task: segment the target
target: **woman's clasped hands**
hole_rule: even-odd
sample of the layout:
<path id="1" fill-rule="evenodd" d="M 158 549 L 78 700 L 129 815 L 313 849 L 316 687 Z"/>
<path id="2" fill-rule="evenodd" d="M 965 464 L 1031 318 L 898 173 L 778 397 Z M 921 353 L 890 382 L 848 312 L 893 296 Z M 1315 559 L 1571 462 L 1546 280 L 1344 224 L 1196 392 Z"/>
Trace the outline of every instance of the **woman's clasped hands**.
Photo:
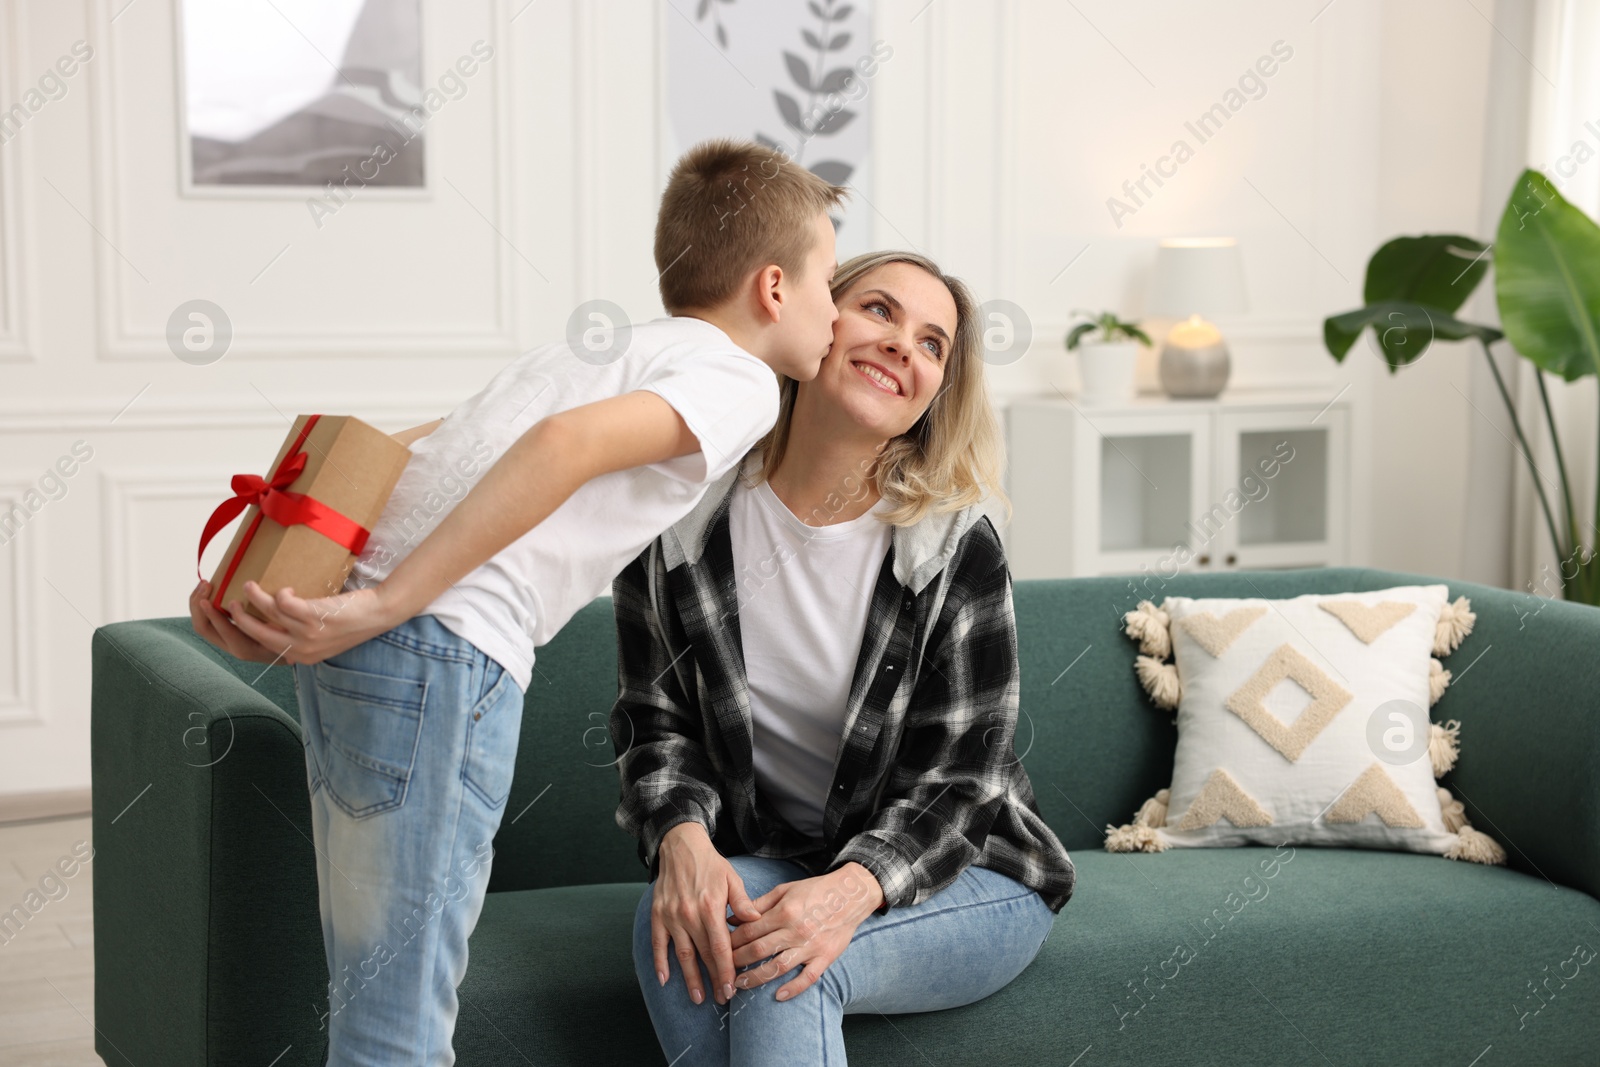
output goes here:
<path id="1" fill-rule="evenodd" d="M 658 981 L 664 986 L 668 978 L 667 953 L 670 940 L 692 999 L 697 1004 L 705 1001 L 697 955 L 706 962 L 718 1004 L 727 1004 L 738 990 L 754 989 L 800 966 L 803 971 L 777 991 L 776 1000 L 787 1000 L 809 989 L 847 948 L 861 922 L 883 903 L 882 888 L 868 869 L 853 861 L 827 874 L 780 884 L 752 902 L 732 865 L 717 850 L 699 822 L 685 822 L 668 831 L 660 847 L 660 871 L 652 903 L 652 946 Z"/>

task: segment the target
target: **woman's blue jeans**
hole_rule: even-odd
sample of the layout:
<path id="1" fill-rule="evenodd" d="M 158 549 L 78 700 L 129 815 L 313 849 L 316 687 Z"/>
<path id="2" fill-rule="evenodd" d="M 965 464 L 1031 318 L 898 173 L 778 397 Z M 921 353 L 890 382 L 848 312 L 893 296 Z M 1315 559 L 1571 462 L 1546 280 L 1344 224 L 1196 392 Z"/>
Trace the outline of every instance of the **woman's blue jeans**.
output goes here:
<path id="1" fill-rule="evenodd" d="M 690 1000 L 675 951 L 668 951 L 669 981 L 659 986 L 650 942 L 653 884 L 647 887 L 636 910 L 633 938 L 634 966 L 663 1054 L 674 1067 L 771 1064 L 840 1067 L 846 1063 L 841 1023 L 844 1014 L 870 1012 L 886 1014 L 931 1011 L 973 1003 L 1005 987 L 1033 961 L 1051 931 L 1055 917 L 1037 892 L 1000 873 L 974 866 L 966 869 L 952 884 L 919 904 L 868 916 L 857 929 L 848 947 L 803 994 L 779 1003 L 775 992 L 800 974 L 800 966 L 748 991 L 737 989 L 728 1005 L 718 1005 L 708 992 L 714 987 L 703 960 L 699 964 L 707 999 L 697 1006 Z M 789 861 L 740 856 L 729 858 L 752 900 L 778 885 L 809 877 L 803 869 Z"/>
<path id="2" fill-rule="evenodd" d="M 489 879 L 492 844 L 509 793 L 520 732 L 524 693 L 498 664 L 430 616 L 420 616 L 322 663 L 294 668 L 303 729 L 323 932 L 330 982 L 325 1021 L 331 1066 L 386 1067 L 397 1064 L 449 1065 L 455 1062 L 451 1041 L 458 1011 L 457 986 L 466 972 L 468 938 L 478 920 Z"/>

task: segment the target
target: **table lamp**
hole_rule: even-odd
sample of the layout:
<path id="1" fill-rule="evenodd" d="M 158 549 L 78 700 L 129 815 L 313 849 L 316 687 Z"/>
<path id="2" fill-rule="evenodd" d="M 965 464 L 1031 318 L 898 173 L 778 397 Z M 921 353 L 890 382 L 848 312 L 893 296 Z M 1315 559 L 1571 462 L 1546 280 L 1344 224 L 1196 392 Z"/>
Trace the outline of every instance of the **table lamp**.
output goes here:
<path id="1" fill-rule="evenodd" d="M 1247 310 L 1242 262 L 1235 238 L 1177 238 L 1163 240 L 1159 245 L 1147 314 L 1178 319 L 1162 343 L 1157 367 L 1163 391 L 1176 398 L 1214 398 L 1226 385 L 1230 371 L 1229 352 L 1218 328 L 1204 316 L 1239 314 Z"/>

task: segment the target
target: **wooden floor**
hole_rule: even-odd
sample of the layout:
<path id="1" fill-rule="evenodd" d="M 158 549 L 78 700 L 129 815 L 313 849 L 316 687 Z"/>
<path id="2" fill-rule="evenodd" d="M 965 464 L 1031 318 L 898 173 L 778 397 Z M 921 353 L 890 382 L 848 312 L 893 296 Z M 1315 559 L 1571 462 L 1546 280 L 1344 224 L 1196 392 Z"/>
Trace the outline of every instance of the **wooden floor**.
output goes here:
<path id="1" fill-rule="evenodd" d="M 35 890 L 45 902 L 18 933 L 12 925 L 0 926 L 0 1067 L 101 1067 L 102 1061 L 94 1051 L 93 994 L 92 864 L 80 865 L 74 877 L 61 879 L 55 865 L 63 858 L 74 859 L 74 847 L 80 842 L 92 843 L 90 817 L 79 817 L 0 825 L 0 919 Z"/>

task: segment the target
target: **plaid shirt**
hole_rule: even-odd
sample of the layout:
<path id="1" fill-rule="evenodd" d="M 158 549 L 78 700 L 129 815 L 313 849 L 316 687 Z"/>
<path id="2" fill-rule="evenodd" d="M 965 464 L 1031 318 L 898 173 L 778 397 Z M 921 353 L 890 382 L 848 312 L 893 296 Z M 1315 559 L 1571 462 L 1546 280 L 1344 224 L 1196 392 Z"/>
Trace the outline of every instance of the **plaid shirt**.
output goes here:
<path id="1" fill-rule="evenodd" d="M 728 513 L 737 468 L 710 487 L 696 510 L 660 537 L 618 576 L 613 587 L 619 651 L 619 696 L 609 720 L 622 787 L 616 822 L 639 840 L 639 856 L 655 879 L 659 843 L 670 828 L 689 819 L 701 823 L 723 855 L 749 854 L 791 860 L 817 876 L 856 860 L 873 873 L 884 891 L 882 912 L 928 900 L 972 864 L 998 871 L 1038 891 L 1054 912 L 1072 895 L 1076 874 L 1064 846 L 1041 818 L 1028 777 L 1013 746 L 1019 701 L 1019 674 L 1010 577 L 997 532 L 977 508 L 930 516 L 913 527 L 896 528 L 872 595 L 866 630 L 845 711 L 840 749 L 826 804 L 822 845 L 796 831 L 757 789 L 753 766 L 753 721 L 742 650 Z"/>

